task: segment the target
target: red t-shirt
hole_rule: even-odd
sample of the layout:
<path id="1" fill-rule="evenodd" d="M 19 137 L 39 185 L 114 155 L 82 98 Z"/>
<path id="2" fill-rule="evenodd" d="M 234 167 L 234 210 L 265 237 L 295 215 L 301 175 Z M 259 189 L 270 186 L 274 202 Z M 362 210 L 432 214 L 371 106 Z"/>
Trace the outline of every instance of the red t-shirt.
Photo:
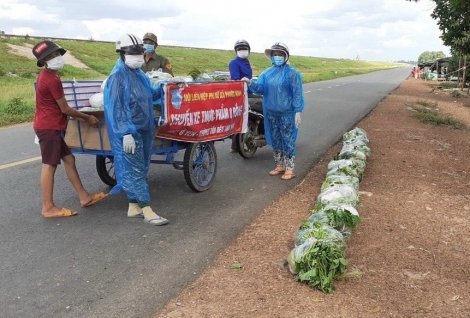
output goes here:
<path id="1" fill-rule="evenodd" d="M 33 128 L 37 130 L 59 130 L 64 131 L 67 126 L 67 116 L 62 113 L 56 100 L 64 96 L 64 92 L 61 81 L 59 76 L 46 69 L 42 69 L 37 77 L 36 92 L 36 107 Z"/>

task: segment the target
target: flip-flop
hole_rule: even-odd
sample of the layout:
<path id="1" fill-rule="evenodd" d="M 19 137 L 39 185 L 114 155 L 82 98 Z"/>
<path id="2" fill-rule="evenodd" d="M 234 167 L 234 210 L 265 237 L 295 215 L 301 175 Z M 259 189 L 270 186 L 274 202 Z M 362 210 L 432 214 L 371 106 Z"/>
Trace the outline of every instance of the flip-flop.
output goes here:
<path id="1" fill-rule="evenodd" d="M 275 169 L 269 172 L 269 175 L 274 176 L 285 173 L 286 170 L 285 169 L 283 170 L 277 169 L 280 167 L 276 167 Z"/>
<path id="2" fill-rule="evenodd" d="M 160 216 L 158 218 L 146 219 L 144 219 L 144 223 L 148 223 L 147 224 L 159 226 L 168 224 L 169 222 L 168 220 Z"/>
<path id="3" fill-rule="evenodd" d="M 280 178 L 283 180 L 290 180 L 294 178 L 295 178 L 296 175 L 292 172 L 288 173 L 284 173 L 284 175 Z"/>
<path id="4" fill-rule="evenodd" d="M 63 208 L 61 208 L 60 212 L 56 214 L 44 214 L 43 212 L 43 216 L 46 218 L 66 217 L 77 215 L 78 213 L 69 209 Z"/>
<path id="5" fill-rule="evenodd" d="M 142 212 L 134 215 L 129 215 L 126 217 L 131 218 L 143 218 L 144 216 L 144 215 Z"/>
<path id="6" fill-rule="evenodd" d="M 82 207 L 88 207 L 92 205 L 105 198 L 110 193 L 106 193 L 100 192 L 102 193 L 94 194 L 94 195 L 91 201 L 86 204 L 82 205 Z"/>

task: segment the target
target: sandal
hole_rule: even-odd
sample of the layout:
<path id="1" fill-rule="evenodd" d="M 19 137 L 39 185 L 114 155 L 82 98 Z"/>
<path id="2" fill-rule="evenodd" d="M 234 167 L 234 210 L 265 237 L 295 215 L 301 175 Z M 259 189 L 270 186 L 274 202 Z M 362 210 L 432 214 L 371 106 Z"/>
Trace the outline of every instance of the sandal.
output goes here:
<path id="1" fill-rule="evenodd" d="M 282 177 L 280 178 L 283 180 L 290 180 L 294 178 L 295 178 L 296 175 L 294 174 L 293 170 L 286 170 L 286 171 Z"/>
<path id="2" fill-rule="evenodd" d="M 144 219 L 144 223 L 146 223 L 152 225 L 159 226 L 169 224 L 169 221 L 166 219 L 160 216 L 157 216 L 159 217 L 148 219 Z"/>
<path id="3" fill-rule="evenodd" d="M 105 193 L 101 192 L 102 193 L 94 194 L 91 200 L 87 203 L 82 205 L 82 207 L 88 207 L 94 204 L 108 196 L 109 193 Z"/>
<path id="4" fill-rule="evenodd" d="M 276 167 L 274 170 L 273 170 L 268 173 L 272 176 L 273 176 L 281 174 L 285 172 L 286 171 L 285 167 L 281 166 Z"/>
<path id="5" fill-rule="evenodd" d="M 61 210 L 57 213 L 53 214 L 43 213 L 43 215 L 45 218 L 49 218 L 66 217 L 73 216 L 78 214 L 78 213 L 69 209 L 65 208 L 61 208 Z"/>

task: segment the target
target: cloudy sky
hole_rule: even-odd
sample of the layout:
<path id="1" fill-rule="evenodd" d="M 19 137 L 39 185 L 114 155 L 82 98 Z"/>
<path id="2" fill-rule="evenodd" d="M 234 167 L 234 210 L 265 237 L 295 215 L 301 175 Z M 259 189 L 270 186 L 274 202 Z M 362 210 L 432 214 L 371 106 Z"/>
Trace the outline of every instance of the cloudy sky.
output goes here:
<path id="1" fill-rule="evenodd" d="M 421 0 L 417 3 L 411 3 L 404 0 L 268 0 L 125 0 L 0 0 L 0 29 L 8 34 L 87 39 L 115 41 L 124 33 L 133 33 L 141 37 L 147 32 L 154 32 L 158 37 L 160 45 L 222 49 L 231 50 L 236 40 L 242 38 L 248 40 L 253 52 L 262 52 L 277 41 L 286 42 L 292 55 L 354 59 L 358 57 L 362 60 L 378 61 L 416 60 L 423 51 L 442 51 L 449 56 L 449 48 L 443 46 L 436 22 L 430 17 L 433 7 L 433 1 Z"/>

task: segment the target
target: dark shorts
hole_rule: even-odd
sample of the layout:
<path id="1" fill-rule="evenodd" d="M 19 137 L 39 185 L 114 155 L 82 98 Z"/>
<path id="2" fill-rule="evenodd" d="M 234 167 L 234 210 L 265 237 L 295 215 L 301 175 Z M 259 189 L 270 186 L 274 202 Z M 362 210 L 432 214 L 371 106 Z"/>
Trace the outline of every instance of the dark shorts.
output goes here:
<path id="1" fill-rule="evenodd" d="M 62 132 L 58 130 L 35 130 L 36 135 L 39 139 L 39 143 L 41 151 L 42 160 L 42 164 L 57 165 L 61 163 L 61 158 L 71 154 L 71 152 L 69 148 L 65 142 L 62 136 Z"/>

